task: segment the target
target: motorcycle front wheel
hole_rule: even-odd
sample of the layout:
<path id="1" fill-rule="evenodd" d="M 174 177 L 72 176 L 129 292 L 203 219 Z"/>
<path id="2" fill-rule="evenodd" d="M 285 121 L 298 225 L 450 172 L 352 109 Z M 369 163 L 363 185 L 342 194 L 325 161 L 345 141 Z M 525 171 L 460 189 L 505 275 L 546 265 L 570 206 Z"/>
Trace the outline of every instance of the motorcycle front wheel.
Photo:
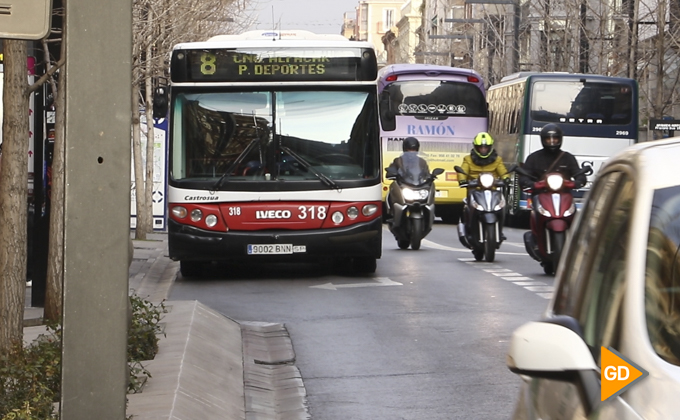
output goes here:
<path id="1" fill-rule="evenodd" d="M 410 245 L 413 250 L 418 250 L 421 245 L 422 236 L 423 232 L 423 219 L 411 219 L 411 226 Z"/>
<path id="2" fill-rule="evenodd" d="M 481 261 L 483 258 L 484 260 L 484 251 L 480 249 L 474 249 L 472 252 L 474 257 L 476 261 Z"/>
<path id="3" fill-rule="evenodd" d="M 491 224 L 484 225 L 484 254 L 486 262 L 493 262 L 495 259 L 496 242 L 495 231 L 495 225 Z"/>
<path id="4" fill-rule="evenodd" d="M 550 231 L 550 241 L 552 253 L 551 255 L 552 263 L 553 275 L 557 270 L 558 264 L 560 259 L 565 242 L 566 238 L 565 232 L 554 232 Z"/>

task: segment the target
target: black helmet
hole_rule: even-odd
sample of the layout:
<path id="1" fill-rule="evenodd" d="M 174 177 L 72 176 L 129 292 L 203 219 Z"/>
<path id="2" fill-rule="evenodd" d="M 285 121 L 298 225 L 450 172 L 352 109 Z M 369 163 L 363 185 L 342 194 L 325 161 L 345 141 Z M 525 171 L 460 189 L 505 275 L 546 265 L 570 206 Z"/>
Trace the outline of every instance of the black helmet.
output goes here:
<path id="1" fill-rule="evenodd" d="M 560 150 L 562 143 L 563 138 L 563 134 L 562 130 L 558 125 L 550 123 L 544 126 L 540 132 L 541 142 L 544 148 L 551 151 L 556 151 Z M 548 139 L 557 139 L 555 140 L 550 140 Z"/>
<path id="2" fill-rule="evenodd" d="M 407 137 L 403 142 L 402 146 L 404 152 L 411 151 L 419 151 L 420 144 L 418 139 L 414 137 Z"/>

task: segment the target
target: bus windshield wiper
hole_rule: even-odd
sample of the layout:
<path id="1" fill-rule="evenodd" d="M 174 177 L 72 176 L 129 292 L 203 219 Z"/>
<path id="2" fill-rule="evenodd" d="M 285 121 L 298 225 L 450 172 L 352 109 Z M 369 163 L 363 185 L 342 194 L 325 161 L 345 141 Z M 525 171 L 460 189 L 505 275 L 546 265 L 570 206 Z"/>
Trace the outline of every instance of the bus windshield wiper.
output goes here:
<path id="1" fill-rule="evenodd" d="M 213 191 L 217 191 L 222 185 L 225 179 L 230 176 L 231 172 L 235 169 L 237 165 L 241 163 L 245 157 L 246 157 L 259 141 L 259 138 L 254 138 L 246 147 L 241 153 L 232 163 L 223 174 L 215 183 L 212 188 Z"/>
<path id="2" fill-rule="evenodd" d="M 305 159 L 298 155 L 289 148 L 285 146 L 279 146 L 282 150 L 291 156 L 306 169 L 311 172 L 320 180 L 331 189 L 339 190 L 340 188 L 337 183 L 332 180 L 322 173 L 317 170 L 308 162 Z"/>

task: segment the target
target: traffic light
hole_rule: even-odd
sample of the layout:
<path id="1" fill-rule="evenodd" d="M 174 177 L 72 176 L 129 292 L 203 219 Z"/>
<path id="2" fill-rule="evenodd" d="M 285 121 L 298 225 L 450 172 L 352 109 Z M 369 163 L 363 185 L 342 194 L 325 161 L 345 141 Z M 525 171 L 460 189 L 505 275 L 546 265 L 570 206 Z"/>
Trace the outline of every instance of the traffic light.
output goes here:
<path id="1" fill-rule="evenodd" d="M 154 89 L 153 100 L 153 118 L 157 119 L 166 117 L 168 112 L 168 105 L 167 86 L 159 86 Z"/>

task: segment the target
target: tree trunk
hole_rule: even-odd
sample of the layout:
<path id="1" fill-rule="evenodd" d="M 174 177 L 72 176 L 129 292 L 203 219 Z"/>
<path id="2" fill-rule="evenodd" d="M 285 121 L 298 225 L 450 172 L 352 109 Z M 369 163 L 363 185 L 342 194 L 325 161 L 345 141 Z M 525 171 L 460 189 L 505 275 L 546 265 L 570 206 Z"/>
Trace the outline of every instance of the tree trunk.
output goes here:
<path id="1" fill-rule="evenodd" d="M 137 86 L 132 86 L 132 133 L 133 153 L 135 184 L 136 212 L 136 220 L 135 239 L 140 240 L 146 240 L 146 235 L 149 223 L 145 212 L 144 175 L 141 142 L 140 125 L 139 102 L 139 91 Z"/>
<path id="2" fill-rule="evenodd" d="M 55 99 L 55 135 L 52 168 L 52 178 L 49 239 L 48 264 L 44 313 L 44 318 L 53 322 L 61 321 L 63 292 L 64 236 L 65 181 L 65 96 L 67 80 L 62 70 Z M 60 54 L 62 58 L 66 56 L 66 43 L 62 41 Z"/>
<path id="3" fill-rule="evenodd" d="M 21 342 L 23 333 L 23 314 L 25 302 L 26 282 L 28 160 L 29 138 L 29 113 L 26 41 L 4 40 L 4 69 L 2 145 L 2 165 L 0 165 L 0 335 L 0 351 L 9 349 L 13 344 Z"/>

